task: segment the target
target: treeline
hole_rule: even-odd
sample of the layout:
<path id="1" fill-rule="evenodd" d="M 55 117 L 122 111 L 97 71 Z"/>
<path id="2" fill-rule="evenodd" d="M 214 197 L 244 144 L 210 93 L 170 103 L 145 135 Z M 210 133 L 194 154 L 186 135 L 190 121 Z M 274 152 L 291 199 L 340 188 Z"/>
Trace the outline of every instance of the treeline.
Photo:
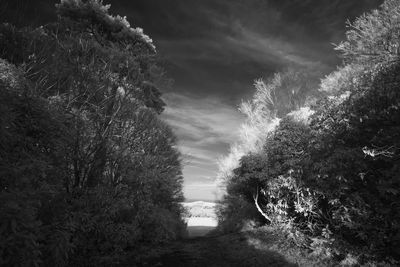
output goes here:
<path id="1" fill-rule="evenodd" d="M 157 63 L 156 51 L 151 39 L 139 28 L 132 28 L 124 17 L 109 15 L 109 6 L 103 5 L 101 0 L 63 0 L 55 6 L 59 20 L 38 28 L 17 28 L 7 23 L 0 26 L 0 266 L 112 266 L 128 263 L 132 266 L 145 260 L 161 242 L 179 237 L 185 232 L 185 225 L 181 218 L 182 208 L 179 203 L 183 200 L 180 155 L 176 148 L 176 139 L 170 128 L 157 116 L 165 109 L 159 88 L 169 83 Z"/>
<path id="2" fill-rule="evenodd" d="M 357 256 L 360 263 L 368 258 L 383 259 L 387 257 L 400 258 L 400 37 L 400 3 L 396 0 L 386 0 L 379 9 L 363 15 L 348 25 L 346 40 L 335 47 L 343 58 L 343 65 L 323 79 L 316 90 L 308 90 L 308 96 L 301 93 L 305 83 L 303 78 L 292 71 L 277 74 L 268 81 L 256 80 L 256 93 L 251 101 L 242 105 L 241 110 L 249 117 L 242 127 L 242 139 L 232 148 L 232 152 L 221 162 L 221 173 L 227 187 L 227 193 L 219 208 L 220 227 L 227 231 L 239 229 L 246 220 L 257 220 L 263 224 L 269 224 L 288 233 L 287 237 L 300 245 L 318 251 L 324 250 L 327 256 L 340 258 L 344 250 Z M 291 110 L 279 108 L 282 103 L 291 106 Z M 301 105 L 293 106 L 295 99 Z"/>

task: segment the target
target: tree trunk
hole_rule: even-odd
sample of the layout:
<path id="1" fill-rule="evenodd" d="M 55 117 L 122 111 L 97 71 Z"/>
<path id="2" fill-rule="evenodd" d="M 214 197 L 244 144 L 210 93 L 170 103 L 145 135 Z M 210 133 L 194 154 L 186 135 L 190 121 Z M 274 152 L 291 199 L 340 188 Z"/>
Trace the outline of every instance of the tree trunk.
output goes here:
<path id="1" fill-rule="evenodd" d="M 117 91 L 118 87 L 114 86 L 112 90 L 110 98 L 110 102 L 106 110 L 105 115 L 105 119 L 102 125 L 101 133 L 102 133 L 99 137 L 100 141 L 96 149 L 93 160 L 93 163 L 88 174 L 87 181 L 87 187 L 94 187 L 98 185 L 101 178 L 102 178 L 106 163 L 107 163 L 107 153 L 108 135 L 113 119 L 114 115 L 114 111 L 116 100 Z"/>

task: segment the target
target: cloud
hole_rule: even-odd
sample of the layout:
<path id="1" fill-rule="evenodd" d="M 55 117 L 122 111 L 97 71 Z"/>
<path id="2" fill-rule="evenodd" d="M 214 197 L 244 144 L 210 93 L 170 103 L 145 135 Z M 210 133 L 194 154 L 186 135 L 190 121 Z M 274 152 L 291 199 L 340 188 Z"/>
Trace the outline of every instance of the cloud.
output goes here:
<path id="1" fill-rule="evenodd" d="M 204 184 L 210 185 L 210 181 L 215 181 L 218 167 L 217 162 L 218 158 L 229 149 L 229 144 L 237 140 L 239 132 L 239 126 L 244 119 L 244 115 L 240 114 L 236 107 L 227 104 L 217 98 L 213 97 L 202 98 L 191 95 L 184 95 L 176 93 L 166 93 L 163 97 L 168 106 L 161 117 L 173 128 L 179 140 L 178 147 L 184 156 L 184 168 L 183 172 L 185 179 L 185 187 Z"/>
<path id="2" fill-rule="evenodd" d="M 184 167 L 183 174 L 185 178 L 184 189 L 186 197 L 201 192 L 209 197 L 211 192 L 218 192 L 217 185 L 209 181 L 215 181 L 218 171 L 218 160 L 229 151 L 230 144 L 235 143 L 239 138 L 239 130 L 244 118 L 236 108 L 242 98 L 246 98 L 253 93 L 252 81 L 261 76 L 267 76 L 288 66 L 322 70 L 329 68 L 326 63 L 326 47 L 314 38 L 308 39 L 306 29 L 299 25 L 284 21 L 281 12 L 273 5 L 265 6 L 259 1 L 253 1 L 249 7 L 245 1 L 223 1 L 219 1 L 219 7 L 206 0 L 203 4 L 195 4 L 194 19 L 186 24 L 176 24 L 175 39 L 165 35 L 158 39 L 159 49 L 168 65 L 167 70 L 177 80 L 172 92 L 166 93 L 163 97 L 168 106 L 162 116 L 174 130 L 179 140 L 179 148 L 184 156 Z M 179 4 L 179 13 L 188 11 L 189 4 Z M 175 24 L 177 19 L 169 17 L 166 23 Z M 192 31 L 186 36 L 180 34 L 190 27 Z M 257 5 L 265 8 L 260 11 L 256 9 Z M 227 12 L 220 13 L 218 7 Z"/>
<path id="3" fill-rule="evenodd" d="M 242 54 L 243 57 L 250 58 L 256 62 L 272 62 L 278 66 L 282 66 L 295 65 L 299 67 L 319 68 L 323 65 L 320 61 L 315 59 L 313 54 L 309 52 L 307 47 L 287 41 L 277 37 L 271 36 L 257 32 L 246 27 L 238 21 L 233 25 L 236 33 L 234 36 L 229 36 L 225 37 L 226 41 L 231 45 L 227 46 L 235 50 L 237 54 Z"/>
<path id="4" fill-rule="evenodd" d="M 184 190 L 187 197 L 203 196 L 211 199 L 214 186 L 209 182 L 215 180 L 218 158 L 229 152 L 229 144 L 238 141 L 238 129 L 244 119 L 236 107 L 242 99 L 248 99 L 254 91 L 252 84 L 254 79 L 269 76 L 288 67 L 297 67 L 327 75 L 340 61 L 333 50 L 331 43 L 337 43 L 344 38 L 345 24 L 346 19 L 351 19 L 372 7 L 376 7 L 381 0 L 365 0 L 353 1 L 331 0 L 310 1 L 298 0 L 167 0 L 109 0 L 115 13 L 127 16 L 132 25 L 141 27 L 154 41 L 169 76 L 175 80 L 174 86 L 168 89 L 164 97 L 168 107 L 162 117 L 171 125 L 179 139 L 179 148 L 184 155 Z"/>
<path id="5" fill-rule="evenodd" d="M 220 0 L 217 5 L 211 1 L 194 2 L 189 0 L 188 2 L 175 3 L 180 11 L 170 11 L 169 20 L 165 22 L 175 29 L 173 33 L 177 32 L 186 34 L 172 35 L 160 34 L 160 38 L 154 37 L 157 42 L 159 50 L 167 64 L 168 73 L 175 78 L 176 83 L 173 91 L 181 93 L 187 93 L 204 97 L 209 95 L 221 98 L 227 97 L 231 103 L 237 103 L 243 98 L 247 98 L 252 92 L 252 80 L 261 77 L 267 77 L 276 72 L 291 66 L 316 70 L 325 74 L 333 69 L 332 62 L 339 63 L 331 44 L 332 38 L 322 40 L 305 25 L 310 25 L 306 15 L 300 13 L 298 19 L 286 18 L 284 12 L 288 12 L 289 5 L 280 5 L 273 1 L 250 0 L 246 1 L 230 1 Z M 338 31 L 343 35 L 344 29 L 337 26 L 328 33 L 321 31 L 322 35 L 336 35 Z M 187 11 L 193 16 L 193 21 L 184 21 Z M 171 16 L 175 12 L 183 19 L 181 23 L 176 22 L 176 17 Z M 318 22 L 322 20 L 321 16 L 312 14 L 311 18 Z M 314 3 L 313 6 L 318 13 L 321 6 Z M 295 2 L 299 6 L 305 8 L 303 2 Z"/>
<path id="6" fill-rule="evenodd" d="M 168 105 L 162 117 L 173 127 L 177 130 L 177 134 L 184 137 L 185 143 L 190 144 L 195 144 L 197 148 L 207 147 L 216 144 L 228 144 L 236 139 L 238 131 L 237 126 L 244 117 L 238 112 L 237 108 L 227 104 L 215 97 L 201 98 L 194 96 L 190 96 L 174 93 L 166 93 L 163 97 Z"/>
<path id="7" fill-rule="evenodd" d="M 198 183 L 200 182 L 195 182 L 193 183 L 186 183 L 184 187 L 184 194 L 190 199 L 198 199 L 214 201 L 219 199 L 220 197 L 221 191 L 218 184 L 214 182 L 204 182 Z"/>

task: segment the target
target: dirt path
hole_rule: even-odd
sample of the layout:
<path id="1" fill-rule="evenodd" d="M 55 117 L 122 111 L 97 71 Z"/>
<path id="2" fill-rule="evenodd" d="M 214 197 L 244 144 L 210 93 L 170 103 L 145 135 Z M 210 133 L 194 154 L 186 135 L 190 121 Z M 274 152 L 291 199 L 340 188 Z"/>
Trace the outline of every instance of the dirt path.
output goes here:
<path id="1" fill-rule="evenodd" d="M 245 233 L 235 233 L 225 235 L 210 237 L 200 237 L 188 239 L 170 244 L 167 251 L 160 257 L 146 266 L 171 266 L 175 267 L 180 266 L 200 266 L 211 267 L 236 266 L 240 267 L 253 266 L 297 266 L 296 264 L 290 263 L 281 255 L 276 252 L 269 250 L 257 248 L 257 245 L 251 243 L 251 241 Z"/>

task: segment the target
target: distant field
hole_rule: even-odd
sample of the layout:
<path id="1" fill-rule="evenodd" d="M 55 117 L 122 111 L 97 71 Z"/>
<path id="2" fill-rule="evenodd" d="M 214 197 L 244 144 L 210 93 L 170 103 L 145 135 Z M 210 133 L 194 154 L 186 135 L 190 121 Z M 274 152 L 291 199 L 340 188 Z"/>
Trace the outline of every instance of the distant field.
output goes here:
<path id="1" fill-rule="evenodd" d="M 187 225 L 187 229 L 190 237 L 203 236 L 213 229 L 217 226 L 217 219 L 215 213 L 215 203 L 206 202 L 202 201 L 195 201 L 197 202 L 183 203 L 183 204 L 188 211 L 190 216 L 186 219 Z"/>
<path id="2" fill-rule="evenodd" d="M 189 213 L 189 217 L 209 217 L 216 218 L 215 210 L 216 204 L 211 202 L 197 201 L 195 202 L 188 202 L 182 203 L 182 204 Z"/>
<path id="3" fill-rule="evenodd" d="M 190 237 L 204 236 L 205 235 L 212 230 L 217 226 L 217 221 L 215 218 L 205 217 L 190 217 L 192 218 L 187 218 L 187 223 L 188 227 L 187 228 L 189 236 Z"/>
<path id="4" fill-rule="evenodd" d="M 207 217 L 192 217 L 186 219 L 188 227 L 189 226 L 201 226 L 216 227 L 217 225 L 217 221 L 215 218 Z"/>

